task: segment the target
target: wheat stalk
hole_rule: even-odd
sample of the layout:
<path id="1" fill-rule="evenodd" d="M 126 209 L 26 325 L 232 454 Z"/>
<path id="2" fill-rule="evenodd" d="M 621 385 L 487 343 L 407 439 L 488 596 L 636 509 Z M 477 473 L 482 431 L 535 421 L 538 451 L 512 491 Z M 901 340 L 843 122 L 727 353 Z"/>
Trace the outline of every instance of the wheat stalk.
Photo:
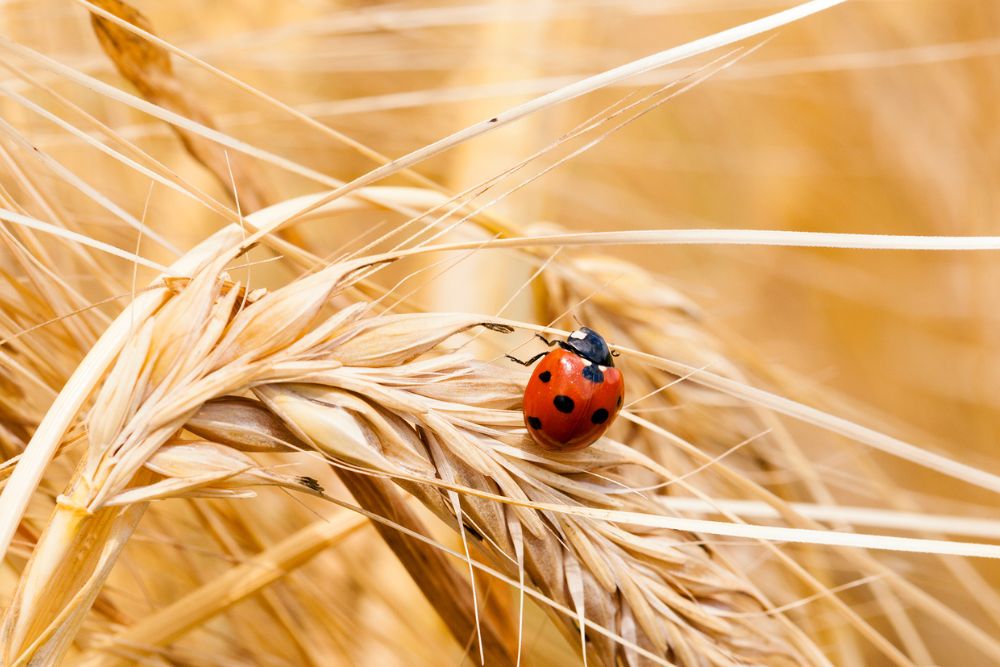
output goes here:
<path id="1" fill-rule="evenodd" d="M 499 492 L 513 500 L 650 511 L 652 504 L 577 480 L 577 473 L 610 470 L 630 462 L 615 445 L 600 446 L 580 455 L 546 459 L 525 440 L 518 410 L 521 382 L 516 375 L 458 354 L 427 354 L 443 341 L 483 321 L 472 316 L 443 314 L 375 315 L 366 303 L 343 303 L 341 295 L 368 259 L 336 264 L 267 295 L 252 299 L 222 273 L 226 254 L 209 260 L 183 287 L 162 288 L 161 303 L 145 320 L 136 321 L 89 412 L 86 454 L 35 551 L 3 629 L 6 661 L 58 660 L 147 502 L 173 497 L 240 497 L 248 486 L 275 484 L 314 493 L 319 489 L 312 481 L 259 469 L 248 455 L 222 445 L 175 439 L 175 433 L 210 399 L 252 389 L 298 438 L 342 464 L 385 475 L 409 477 L 399 482 L 445 520 L 461 509 L 461 524 L 482 538 L 511 574 L 523 567 L 530 582 L 549 598 L 608 629 L 625 644 L 584 633 L 591 652 L 608 665 L 637 651 L 665 662 L 695 663 L 702 654 L 721 664 L 745 660 L 821 662 L 820 654 L 765 613 L 767 605 L 745 579 L 713 559 L 696 537 L 680 532 L 613 527 L 579 517 L 513 507 L 420 485 L 413 477 Z M 562 626 L 572 637 L 572 619 L 561 618 Z M 159 481 L 140 483 L 153 474 Z"/>
<path id="2" fill-rule="evenodd" d="M 220 445 L 171 440 L 193 416 L 195 431 L 215 433 L 216 439 L 250 450 L 288 445 L 273 428 L 243 441 L 198 421 L 197 412 L 211 399 L 252 389 L 297 438 L 343 464 L 395 478 L 445 520 L 463 514 L 462 525 L 484 538 L 497 559 L 524 570 L 546 598 L 577 612 L 580 620 L 597 617 L 612 637 L 589 638 L 595 657 L 610 663 L 634 650 L 681 663 L 712 650 L 720 664 L 746 651 L 756 659 L 820 659 L 793 631 L 783 642 L 775 628 L 763 633 L 770 641 L 749 645 L 747 638 L 760 634 L 744 621 L 750 605 L 764 612 L 768 603 L 732 570 L 681 546 L 699 539 L 681 532 L 649 535 L 594 524 L 601 507 L 623 513 L 621 519 L 636 527 L 657 510 L 645 500 L 621 495 L 613 476 L 605 488 L 577 480 L 578 472 L 594 475 L 638 461 L 611 443 L 556 465 L 530 450 L 521 431 L 517 404 L 523 380 L 455 353 L 416 360 L 444 340 L 483 321 L 477 317 L 444 314 L 375 315 L 371 304 L 344 302 L 345 290 L 380 256 L 334 264 L 269 295 L 247 294 L 222 273 L 231 253 L 212 253 L 203 248 L 194 254 L 205 263 L 189 281 L 168 280 L 153 294 L 146 321 L 136 322 L 128 313 L 129 331 L 114 326 L 104 338 L 122 346 L 89 416 L 87 454 L 35 551 L 4 627 L 8 659 L 15 664 L 34 655 L 49 661 L 62 654 L 147 501 L 175 497 L 240 497 L 246 487 L 269 483 L 315 493 L 312 481 L 263 471 L 246 455 Z M 498 491 L 522 505 L 500 510 L 491 498 L 459 497 L 456 488 Z M 643 564 L 650 557 L 686 571 L 680 582 Z M 722 596 L 696 613 L 683 600 L 707 600 L 711 591 Z M 54 581 L 62 595 L 42 594 L 43 584 Z M 667 291 L 656 303 L 684 304 Z M 575 505 L 582 509 L 568 516 L 551 509 Z M 422 483 L 451 485 L 451 491 L 427 490 Z M 254 433 L 242 418 L 227 426 Z M 152 473 L 165 479 L 131 488 Z M 100 551 L 85 548 L 90 542 L 113 545 Z M 326 315 L 327 303 L 339 303 L 340 308 Z M 662 467 L 650 466 L 647 471 L 662 476 Z M 706 608 L 729 612 L 704 616 Z M 124 404 L 121 387 L 131 388 Z"/>

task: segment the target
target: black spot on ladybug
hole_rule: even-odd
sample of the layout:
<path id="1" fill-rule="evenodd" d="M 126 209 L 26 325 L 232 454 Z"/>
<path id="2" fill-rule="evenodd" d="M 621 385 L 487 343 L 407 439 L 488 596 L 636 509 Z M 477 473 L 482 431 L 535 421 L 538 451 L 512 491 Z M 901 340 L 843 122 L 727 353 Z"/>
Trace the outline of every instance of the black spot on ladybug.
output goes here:
<path id="1" fill-rule="evenodd" d="M 551 379 L 551 371 L 545 371 L 540 373 L 538 377 L 539 380 L 544 383 L 548 383 Z"/>
<path id="2" fill-rule="evenodd" d="M 568 396 L 559 394 L 561 395 L 554 396 L 553 403 L 556 409 L 561 412 L 566 414 L 570 413 L 574 410 L 575 406 L 573 399 Z"/>
<path id="3" fill-rule="evenodd" d="M 596 364 L 591 364 L 584 367 L 582 374 L 584 378 L 594 383 L 602 383 L 604 380 L 604 373 L 598 368 Z"/>
<path id="4" fill-rule="evenodd" d="M 591 416 L 591 422 L 595 424 L 602 424 L 608 420 L 609 413 L 605 408 L 600 408 L 593 412 Z"/>
<path id="5" fill-rule="evenodd" d="M 542 422 L 538 417 L 530 416 L 528 419 L 529 426 L 533 429 L 538 430 L 542 429 Z"/>
<path id="6" fill-rule="evenodd" d="M 622 406 L 622 402 L 623 400 L 621 395 L 619 395 L 617 401 L 617 407 L 621 407 Z"/>

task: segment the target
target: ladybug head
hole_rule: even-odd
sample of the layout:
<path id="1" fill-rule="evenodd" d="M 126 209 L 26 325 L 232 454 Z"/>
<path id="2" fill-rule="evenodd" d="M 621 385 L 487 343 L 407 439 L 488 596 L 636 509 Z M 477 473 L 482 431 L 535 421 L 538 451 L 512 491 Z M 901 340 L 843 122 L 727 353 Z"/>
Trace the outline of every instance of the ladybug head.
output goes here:
<path id="1" fill-rule="evenodd" d="M 603 337 L 595 331 L 587 327 L 581 327 L 571 333 L 565 343 L 561 343 L 562 347 L 574 352 L 581 357 L 596 364 L 610 367 L 614 366 L 612 352 Z"/>

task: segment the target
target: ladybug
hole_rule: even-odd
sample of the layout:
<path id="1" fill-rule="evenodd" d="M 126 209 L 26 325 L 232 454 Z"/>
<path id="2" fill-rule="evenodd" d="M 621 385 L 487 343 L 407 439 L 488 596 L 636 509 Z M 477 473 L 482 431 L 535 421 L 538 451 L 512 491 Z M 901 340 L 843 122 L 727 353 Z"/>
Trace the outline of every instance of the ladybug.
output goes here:
<path id="1" fill-rule="evenodd" d="M 539 446 L 549 451 L 575 451 L 589 446 L 605 433 L 622 407 L 624 392 L 623 374 L 613 366 L 613 353 L 601 335 L 587 327 L 581 327 L 570 334 L 566 341 L 550 341 L 537 335 L 548 346 L 558 345 L 559 349 L 543 352 L 525 362 L 506 354 L 508 358 L 524 366 L 529 366 L 544 357 L 535 369 L 526 387 L 523 402 L 524 421 L 530 435 Z"/>

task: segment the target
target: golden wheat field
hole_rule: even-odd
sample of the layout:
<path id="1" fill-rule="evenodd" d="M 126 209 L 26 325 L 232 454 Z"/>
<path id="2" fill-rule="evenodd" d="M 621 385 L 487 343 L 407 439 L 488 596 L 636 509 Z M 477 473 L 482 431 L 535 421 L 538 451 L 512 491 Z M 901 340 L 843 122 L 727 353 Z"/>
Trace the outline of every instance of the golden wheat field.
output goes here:
<path id="1" fill-rule="evenodd" d="M 986 666 L 1000 664 L 1000 11 L 997 0 L 172 0 L 4 0 L 0 10 L 0 666 L 313 667 L 348 665 Z M 615 356 L 588 355 L 573 330 L 600 331 Z M 594 444 L 577 449 L 552 440 L 556 421 Z M 557 377 L 513 363 L 544 353 Z M 624 377 L 624 401 L 594 410 L 616 384 Z"/>

